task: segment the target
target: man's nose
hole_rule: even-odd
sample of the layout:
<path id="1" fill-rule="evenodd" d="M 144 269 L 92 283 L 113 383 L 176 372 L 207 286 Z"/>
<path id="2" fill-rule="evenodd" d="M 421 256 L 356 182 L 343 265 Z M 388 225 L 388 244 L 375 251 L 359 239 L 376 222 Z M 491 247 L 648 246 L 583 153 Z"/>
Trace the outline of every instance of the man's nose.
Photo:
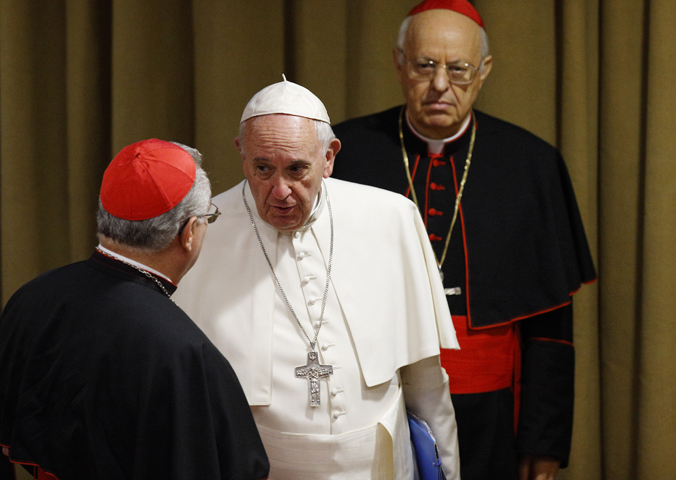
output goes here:
<path id="1" fill-rule="evenodd" d="M 446 91 L 450 87 L 450 83 L 447 72 L 445 67 L 441 65 L 438 65 L 435 72 L 433 80 L 433 86 L 437 91 L 442 92 Z"/>
<path id="2" fill-rule="evenodd" d="M 291 189 L 287 181 L 281 176 L 277 176 L 273 181 L 272 195 L 278 200 L 282 200 L 288 197 L 291 193 Z"/>

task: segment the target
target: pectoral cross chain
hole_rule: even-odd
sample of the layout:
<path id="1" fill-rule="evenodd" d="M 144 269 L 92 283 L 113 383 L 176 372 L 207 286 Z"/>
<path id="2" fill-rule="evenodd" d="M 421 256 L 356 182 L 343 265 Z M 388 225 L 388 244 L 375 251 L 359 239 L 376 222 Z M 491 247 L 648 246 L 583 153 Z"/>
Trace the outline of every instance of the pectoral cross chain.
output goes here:
<path id="1" fill-rule="evenodd" d="M 300 366 L 295 368 L 295 376 L 298 378 L 307 378 L 309 387 L 310 407 L 316 407 L 320 405 L 320 387 L 319 382 L 320 378 L 329 376 L 333 374 L 333 365 L 320 365 L 317 352 L 312 351 L 308 353 L 308 358 L 306 366 Z"/>

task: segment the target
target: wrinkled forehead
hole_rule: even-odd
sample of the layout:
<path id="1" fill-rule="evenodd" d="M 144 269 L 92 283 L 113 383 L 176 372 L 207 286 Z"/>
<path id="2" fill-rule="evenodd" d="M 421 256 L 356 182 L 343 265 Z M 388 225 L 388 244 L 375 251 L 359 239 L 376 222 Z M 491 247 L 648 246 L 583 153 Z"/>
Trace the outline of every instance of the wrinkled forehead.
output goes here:
<path id="1" fill-rule="evenodd" d="M 475 58 L 480 60 L 481 50 L 481 27 L 474 21 L 462 14 L 450 10 L 434 9 L 417 14 L 412 17 L 408 28 L 404 45 L 405 52 L 409 55 L 429 55 L 452 54 L 470 60 Z"/>
<path id="2" fill-rule="evenodd" d="M 304 117 L 282 114 L 273 114 L 253 117 L 245 121 L 243 125 L 244 140 L 247 151 L 256 151 L 263 150 L 268 151 L 278 149 L 304 155 L 314 154 L 319 145 L 317 134 L 316 121 Z"/>

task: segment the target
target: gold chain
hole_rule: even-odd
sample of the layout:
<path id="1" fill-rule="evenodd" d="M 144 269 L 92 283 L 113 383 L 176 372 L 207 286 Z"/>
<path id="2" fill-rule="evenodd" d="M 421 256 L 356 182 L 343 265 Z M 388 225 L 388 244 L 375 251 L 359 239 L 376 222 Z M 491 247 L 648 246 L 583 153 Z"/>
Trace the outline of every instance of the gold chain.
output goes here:
<path id="1" fill-rule="evenodd" d="M 477 124 L 474 118 L 468 154 L 466 160 L 463 175 L 455 201 L 454 212 L 449 230 L 447 235 L 443 252 L 440 260 L 434 255 L 440 272 L 445 260 L 450 241 L 451 235 L 457 216 L 471 161 L 475 139 Z M 405 167 L 412 198 L 419 210 L 420 210 L 411 175 L 409 165 L 409 160 L 404 143 L 402 123 L 405 106 L 401 107 L 398 121 L 400 142 L 402 151 L 402 155 Z"/>

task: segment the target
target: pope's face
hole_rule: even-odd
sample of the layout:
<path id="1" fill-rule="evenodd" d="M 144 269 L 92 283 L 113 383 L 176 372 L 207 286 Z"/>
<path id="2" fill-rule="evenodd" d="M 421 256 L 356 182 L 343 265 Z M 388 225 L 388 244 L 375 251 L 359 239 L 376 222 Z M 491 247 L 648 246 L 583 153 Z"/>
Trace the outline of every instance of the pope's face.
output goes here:
<path id="1" fill-rule="evenodd" d="M 280 114 L 260 116 L 247 120 L 249 124 L 245 126 L 243 144 L 238 137 L 236 144 L 241 153 L 244 173 L 249 183 L 259 216 L 270 225 L 281 231 L 291 231 L 302 227 L 310 215 L 321 186 L 322 178 L 328 178 L 332 172 L 334 157 L 340 147 L 340 142 L 334 139 L 326 152 L 319 146 L 314 120 L 301 117 Z"/>
<path id="2" fill-rule="evenodd" d="M 420 59 L 431 60 L 442 66 L 457 62 L 464 62 L 479 68 L 481 62 L 481 28 L 474 21 L 463 15 L 449 10 L 436 9 L 417 14 L 411 19 L 404 44 L 404 63 L 398 64 L 399 51 L 395 49 L 395 65 L 406 101 L 408 118 L 419 133 L 429 138 L 441 139 L 449 137 L 457 133 L 470 112 L 484 81 L 491 69 L 491 56 L 484 58 L 484 72 L 478 72 L 470 84 L 458 85 L 451 83 L 444 68 L 438 67 L 436 73 L 431 80 L 412 79 L 408 62 Z"/>

